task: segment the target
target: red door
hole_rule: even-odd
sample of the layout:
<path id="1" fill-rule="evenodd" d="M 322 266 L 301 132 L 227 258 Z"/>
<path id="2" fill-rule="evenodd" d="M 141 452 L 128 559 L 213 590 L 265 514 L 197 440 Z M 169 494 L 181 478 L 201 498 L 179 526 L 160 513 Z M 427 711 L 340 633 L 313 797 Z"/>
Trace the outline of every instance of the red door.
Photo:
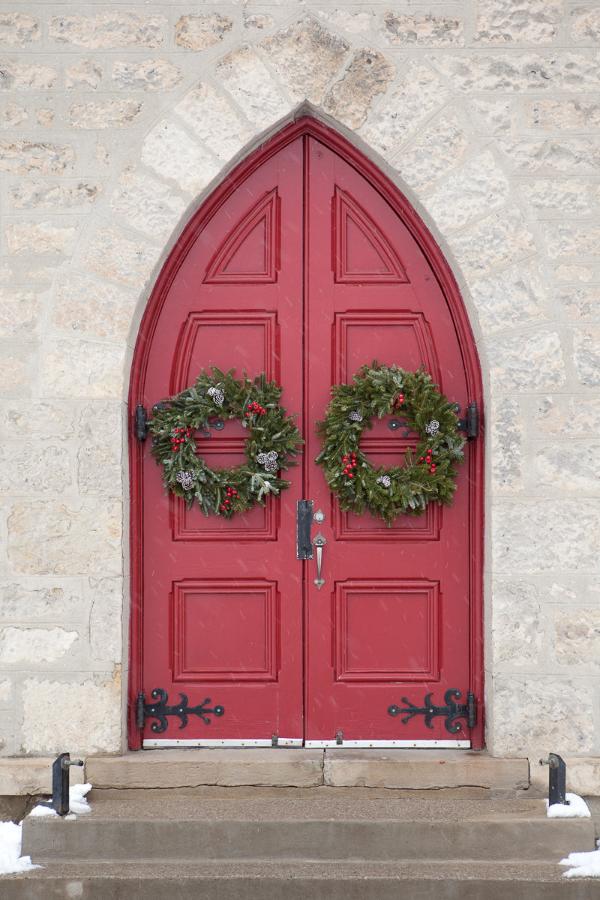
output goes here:
<path id="1" fill-rule="evenodd" d="M 423 363 L 446 395 L 462 405 L 481 398 L 477 360 L 458 292 L 430 236 L 397 192 L 338 136 L 309 119 L 289 127 L 236 170 L 190 222 L 160 276 L 143 323 L 136 351 L 130 401 L 147 407 L 191 384 L 202 367 L 265 372 L 283 385 L 283 406 L 297 414 L 306 443 L 302 464 L 290 471 L 291 488 L 265 507 L 230 521 L 206 517 L 164 493 L 160 472 L 145 444 L 132 445 L 133 580 L 131 746 L 248 744 L 311 745 L 480 745 L 481 723 L 469 730 L 465 716 L 453 719 L 443 713 L 449 699 L 464 704 L 468 691 L 481 695 L 479 630 L 481 449 L 470 444 L 452 508 L 429 507 L 422 517 L 398 519 L 391 529 L 371 517 L 340 513 L 314 460 L 320 448 L 313 425 L 324 416 L 331 384 L 349 380 L 361 365 L 376 360 L 414 370 Z M 296 559 L 296 504 L 305 497 L 323 514 L 312 528 L 323 535 L 323 589 L 315 588 L 315 561 Z M 215 466 L 243 461 L 244 431 L 236 422 L 197 440 L 198 450 Z M 375 462 L 392 463 L 411 442 L 381 421 L 362 442 Z"/>

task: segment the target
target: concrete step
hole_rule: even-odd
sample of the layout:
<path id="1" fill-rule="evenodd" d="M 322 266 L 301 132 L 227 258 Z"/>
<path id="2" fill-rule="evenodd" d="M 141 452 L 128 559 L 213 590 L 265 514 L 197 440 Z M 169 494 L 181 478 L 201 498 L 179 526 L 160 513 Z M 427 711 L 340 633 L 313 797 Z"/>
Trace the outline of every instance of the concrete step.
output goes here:
<path id="1" fill-rule="evenodd" d="M 238 786 L 247 785 L 309 787 L 321 785 L 356 787 L 360 786 L 418 790 L 452 788 L 467 786 L 493 790 L 514 791 L 529 787 L 529 767 L 527 759 L 494 758 L 483 752 L 460 750 L 351 750 L 264 749 L 254 748 L 230 749 L 206 749 L 142 751 L 117 757 L 89 757 L 86 761 L 85 778 L 97 788 L 173 788 L 206 785 Z"/>
<path id="2" fill-rule="evenodd" d="M 396 861 L 401 860 L 557 860 L 571 850 L 594 850 L 594 826 L 591 819 L 547 819 L 542 800 L 404 799 L 373 799 L 362 804 L 349 795 L 305 798 L 283 797 L 229 798 L 226 793 L 212 798 L 167 791 L 91 791 L 92 813 L 69 822 L 58 818 L 25 818 L 22 853 L 31 855 L 35 862 L 164 859 L 178 861 L 263 859 Z"/>
<path id="3" fill-rule="evenodd" d="M 551 900 L 598 900 L 600 896 L 600 881 L 589 879 L 564 880 L 559 866 L 537 862 L 461 863 L 445 861 L 378 863 L 279 861 L 275 863 L 252 861 L 240 863 L 208 862 L 192 865 L 174 865 L 170 862 L 132 863 L 127 865 L 69 864 L 52 865 L 40 870 L 2 878 L 1 889 L 2 900 L 129 900 L 279 900 L 404 900 Z"/>

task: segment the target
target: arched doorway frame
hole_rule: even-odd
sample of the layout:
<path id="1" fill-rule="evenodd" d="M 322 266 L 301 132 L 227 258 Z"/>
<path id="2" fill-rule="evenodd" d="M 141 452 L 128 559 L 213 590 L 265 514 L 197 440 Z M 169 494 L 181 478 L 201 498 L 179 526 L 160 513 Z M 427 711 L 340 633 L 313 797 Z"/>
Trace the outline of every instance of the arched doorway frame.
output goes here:
<path id="1" fill-rule="evenodd" d="M 136 699 L 141 688 L 142 654 L 142 534 L 141 521 L 143 505 L 141 470 L 143 446 L 134 436 L 134 410 L 141 396 L 147 365 L 147 353 L 164 302 L 173 279 L 200 231 L 223 202 L 257 168 L 288 143 L 305 134 L 314 136 L 353 166 L 370 182 L 402 220 L 423 251 L 436 277 L 451 312 L 463 358 L 469 402 L 475 401 L 483 414 L 483 390 L 480 364 L 473 333 L 457 282 L 445 257 L 433 236 L 412 205 L 395 184 L 363 153 L 332 127 L 310 116 L 304 116 L 285 125 L 246 157 L 228 173 L 193 214 L 174 243 L 153 287 L 140 324 L 132 361 L 128 402 L 130 487 L 130 558 L 131 596 L 129 642 L 129 674 L 127 724 L 129 749 L 140 749 L 140 734 L 136 721 Z M 474 692 L 483 712 L 483 560 L 484 538 L 484 443 L 481 435 L 474 443 L 469 458 L 469 479 L 473 489 L 470 496 L 469 526 L 470 570 L 470 632 L 471 674 L 469 689 Z M 483 747 L 484 723 L 482 711 L 471 734 L 472 746 L 476 749 Z"/>

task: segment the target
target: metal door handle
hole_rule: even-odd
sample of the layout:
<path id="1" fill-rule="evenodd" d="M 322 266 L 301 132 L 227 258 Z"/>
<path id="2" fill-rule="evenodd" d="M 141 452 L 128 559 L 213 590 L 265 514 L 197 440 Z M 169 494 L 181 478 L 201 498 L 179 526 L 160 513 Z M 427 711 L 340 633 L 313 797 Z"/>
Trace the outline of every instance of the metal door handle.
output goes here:
<path id="1" fill-rule="evenodd" d="M 317 576 L 314 580 L 314 583 L 319 591 L 325 582 L 321 576 L 323 555 L 323 548 L 327 541 L 323 535 L 319 532 L 313 539 L 313 546 L 316 547 L 316 556 Z"/>

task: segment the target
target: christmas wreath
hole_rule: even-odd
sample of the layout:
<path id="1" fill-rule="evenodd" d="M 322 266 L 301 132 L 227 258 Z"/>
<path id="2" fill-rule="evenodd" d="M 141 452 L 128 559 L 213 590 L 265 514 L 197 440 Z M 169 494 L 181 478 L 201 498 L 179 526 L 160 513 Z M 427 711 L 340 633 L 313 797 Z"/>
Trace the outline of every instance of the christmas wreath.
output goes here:
<path id="1" fill-rule="evenodd" d="M 342 384 L 332 387 L 332 397 L 323 422 L 317 423 L 317 429 L 323 441 L 323 447 L 316 460 L 324 469 L 327 482 L 337 497 L 342 510 L 362 513 L 367 509 L 375 516 L 383 519 L 388 526 L 401 514 L 420 515 L 431 501 L 450 504 L 456 487 L 456 469 L 463 457 L 464 438 L 457 431 L 458 421 L 455 406 L 441 394 L 427 372 L 422 369 L 413 372 L 373 362 L 371 366 L 363 366 L 353 378 L 353 384 Z M 358 446 L 364 429 L 372 426 L 372 417 L 382 418 L 390 414 L 400 416 L 406 429 L 419 435 L 416 451 L 407 450 L 402 464 L 389 468 L 373 466 Z"/>
<path id="2" fill-rule="evenodd" d="M 153 437 L 152 454 L 163 467 L 163 481 L 168 491 L 183 498 L 190 507 L 195 501 L 206 515 L 213 513 L 229 519 L 236 513 L 244 512 L 258 503 L 264 505 L 267 494 L 278 494 L 290 484 L 277 474 L 295 463 L 289 459 L 297 453 L 302 440 L 293 420 L 279 404 L 282 389 L 275 381 L 268 382 L 263 374 L 251 380 L 245 375 L 240 381 L 234 378 L 234 369 L 226 373 L 212 367 L 211 374 L 201 371 L 194 385 L 154 407 L 149 427 Z M 200 431 L 209 436 L 208 426 L 226 419 L 239 419 L 248 434 L 245 446 L 246 462 L 237 466 L 213 470 L 197 452 L 195 434 Z"/>

